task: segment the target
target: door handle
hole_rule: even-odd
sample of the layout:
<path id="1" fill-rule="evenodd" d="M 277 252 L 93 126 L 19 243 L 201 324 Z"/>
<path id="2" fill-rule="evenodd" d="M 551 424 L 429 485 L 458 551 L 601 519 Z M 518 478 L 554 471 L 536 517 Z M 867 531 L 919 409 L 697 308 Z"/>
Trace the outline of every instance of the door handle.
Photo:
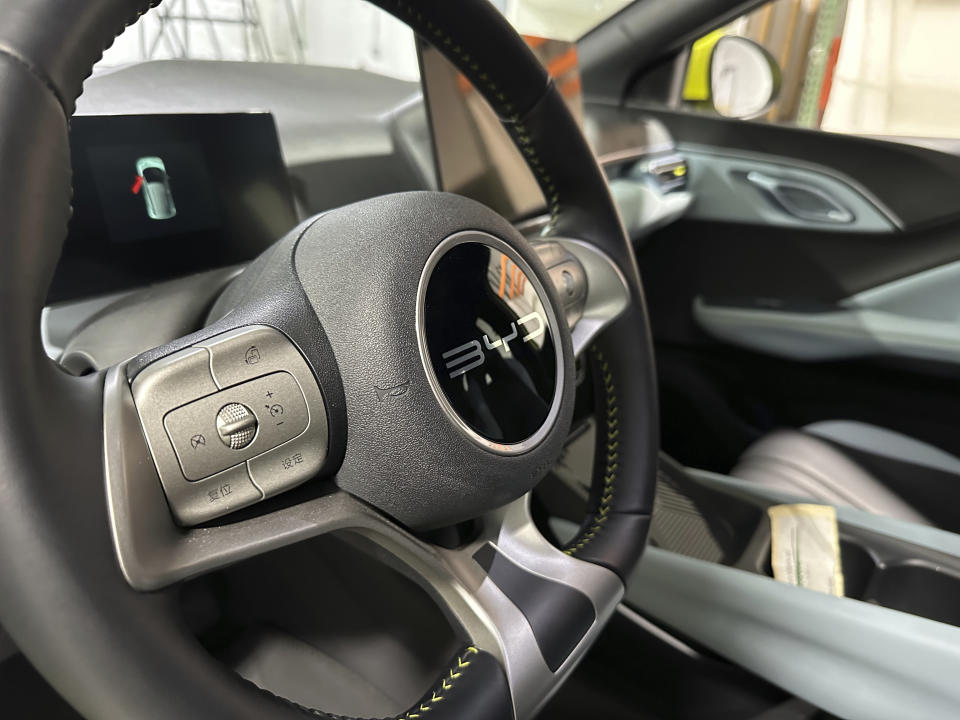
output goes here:
<path id="1" fill-rule="evenodd" d="M 806 221 L 836 224 L 852 223 L 855 219 L 854 214 L 819 187 L 802 181 L 779 179 L 758 171 L 750 171 L 743 175 L 744 179 L 759 190 L 765 197 L 781 211 L 795 218 Z"/>

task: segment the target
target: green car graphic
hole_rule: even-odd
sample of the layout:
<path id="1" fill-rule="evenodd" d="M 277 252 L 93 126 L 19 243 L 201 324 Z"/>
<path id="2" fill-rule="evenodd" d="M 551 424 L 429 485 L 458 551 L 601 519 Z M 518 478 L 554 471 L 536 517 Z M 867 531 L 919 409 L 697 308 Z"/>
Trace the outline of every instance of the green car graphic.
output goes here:
<path id="1" fill-rule="evenodd" d="M 142 180 L 142 192 L 148 216 L 155 220 L 164 220 L 173 218 L 176 214 L 176 209 L 173 199 L 168 176 L 165 166 L 161 158 L 154 156 L 146 156 L 138 159 L 136 163 L 137 174 Z"/>

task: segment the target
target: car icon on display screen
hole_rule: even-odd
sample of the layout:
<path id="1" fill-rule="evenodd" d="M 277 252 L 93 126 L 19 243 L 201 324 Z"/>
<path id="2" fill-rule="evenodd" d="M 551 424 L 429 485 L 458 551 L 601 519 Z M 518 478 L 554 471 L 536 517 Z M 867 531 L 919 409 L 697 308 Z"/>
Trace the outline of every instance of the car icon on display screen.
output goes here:
<path id="1" fill-rule="evenodd" d="M 155 156 L 146 156 L 138 159 L 136 163 L 137 178 L 133 190 L 134 194 L 142 192 L 148 216 L 154 220 L 164 220 L 172 218 L 176 215 L 176 209 L 173 199 L 168 176 L 163 160 Z"/>

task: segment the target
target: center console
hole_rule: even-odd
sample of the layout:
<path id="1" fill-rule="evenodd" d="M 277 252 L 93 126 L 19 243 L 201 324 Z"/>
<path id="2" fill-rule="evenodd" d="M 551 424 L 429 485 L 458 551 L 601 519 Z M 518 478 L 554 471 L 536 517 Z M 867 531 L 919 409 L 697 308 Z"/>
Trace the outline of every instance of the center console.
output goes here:
<path id="1" fill-rule="evenodd" d="M 770 562 L 770 527 L 766 508 L 783 503 L 810 502 L 751 482 L 686 468 L 663 458 L 649 549 L 628 585 L 626 603 L 691 642 L 704 646 L 829 712 L 847 718 L 953 717 L 960 702 L 955 672 L 960 665 L 960 535 L 838 506 L 837 515 L 846 598 L 819 593 L 773 580 Z"/>

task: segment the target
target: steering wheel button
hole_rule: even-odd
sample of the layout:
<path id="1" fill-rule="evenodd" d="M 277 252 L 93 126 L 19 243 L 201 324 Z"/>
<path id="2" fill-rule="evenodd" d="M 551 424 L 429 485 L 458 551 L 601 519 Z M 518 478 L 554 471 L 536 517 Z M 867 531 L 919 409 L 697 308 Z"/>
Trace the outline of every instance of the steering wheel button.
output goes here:
<path id="1" fill-rule="evenodd" d="M 323 446 L 318 440 L 316 432 L 312 428 L 301 436 L 269 451 L 249 460 L 247 464 L 250 475 L 253 481 L 268 498 L 313 477 L 320 469 L 324 456 L 321 450 Z"/>
<path id="2" fill-rule="evenodd" d="M 211 353 L 211 371 L 215 381 L 222 389 L 280 370 L 290 370 L 294 362 L 301 361 L 299 352 L 286 336 L 274 329 L 266 326 L 243 327 L 217 336 L 199 344 Z"/>
<path id="3" fill-rule="evenodd" d="M 269 450 L 301 434 L 309 426 L 310 416 L 300 385 L 288 372 L 277 372 L 229 388 L 169 412 L 163 422 L 185 477 L 192 481 L 200 480 Z"/>
<path id="4" fill-rule="evenodd" d="M 210 355 L 205 348 L 188 348 L 167 356 L 148 366 L 136 376 L 131 387 L 141 419 L 156 412 L 162 413 L 196 399 L 214 393 L 219 389 L 215 383 L 210 371 Z"/>
<path id="5" fill-rule="evenodd" d="M 249 445 L 255 437 L 258 423 L 255 415 L 245 406 L 239 403 L 231 403 L 224 406 L 218 413 L 216 423 L 219 436 L 224 445 L 233 449 L 241 449 Z"/>
<path id="6" fill-rule="evenodd" d="M 287 489 L 317 474 L 327 453 L 328 431 L 325 403 L 312 370 L 295 345 L 283 334 L 269 326 L 247 326 L 222 334 L 151 363 L 134 378 L 131 388 L 140 423 L 170 506 L 180 524 L 196 524 L 262 499 L 263 493 L 251 480 L 246 462 L 293 441 L 300 443 L 280 460 L 288 460 L 289 468 L 275 479 L 259 474 L 269 495 Z M 214 479 L 227 473 L 239 478 L 212 497 Z"/>
<path id="7" fill-rule="evenodd" d="M 168 496 L 176 519 L 182 525 L 188 526 L 198 524 L 257 502 L 264 496 L 251 480 L 245 464 L 242 464 L 211 476 L 199 482 L 191 483 L 181 482 L 172 491 L 168 490 Z"/>

